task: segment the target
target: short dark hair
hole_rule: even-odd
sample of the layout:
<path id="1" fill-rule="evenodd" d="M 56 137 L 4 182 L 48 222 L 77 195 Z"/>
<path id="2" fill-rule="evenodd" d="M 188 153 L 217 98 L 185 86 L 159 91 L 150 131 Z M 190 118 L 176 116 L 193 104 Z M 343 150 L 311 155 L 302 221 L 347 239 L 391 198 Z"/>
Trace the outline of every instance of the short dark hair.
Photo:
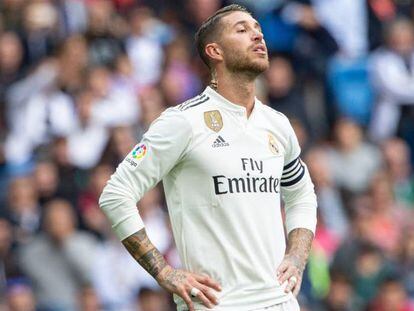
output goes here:
<path id="1" fill-rule="evenodd" d="M 251 13 L 244 6 L 233 4 L 224 7 L 215 12 L 215 13 L 202 23 L 195 35 L 195 41 L 198 52 L 201 58 L 206 65 L 211 69 L 210 62 L 208 57 L 205 52 L 205 46 L 213 40 L 217 34 L 219 27 L 220 22 L 223 17 L 233 12 L 239 11 L 247 13 L 251 15 Z"/>

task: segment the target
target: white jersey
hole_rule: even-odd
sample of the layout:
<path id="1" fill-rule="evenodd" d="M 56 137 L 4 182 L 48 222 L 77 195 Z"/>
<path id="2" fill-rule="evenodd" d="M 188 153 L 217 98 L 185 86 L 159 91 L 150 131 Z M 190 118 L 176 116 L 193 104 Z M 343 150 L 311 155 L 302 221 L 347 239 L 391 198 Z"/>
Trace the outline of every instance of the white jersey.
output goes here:
<path id="1" fill-rule="evenodd" d="M 276 271 L 285 254 L 285 235 L 280 205 L 281 194 L 285 202 L 286 226 L 288 232 L 296 228 L 307 228 L 314 232 L 316 224 L 316 199 L 307 168 L 299 158 L 300 148 L 293 130 L 287 118 L 256 99 L 252 113 L 247 119 L 245 107 L 231 103 L 208 86 L 202 94 L 180 105 L 166 110 L 152 125 L 141 141 L 119 166 L 105 188 L 100 200 L 100 205 L 110 219 L 119 239 L 124 239 L 144 227 L 136 207 L 136 202 L 162 179 L 176 244 L 184 269 L 197 273 L 206 273 L 222 285 L 223 290 L 217 295 L 221 303 L 213 310 L 251 310 L 281 303 L 290 299 L 292 294 L 284 294 L 284 286 L 277 282 Z M 179 310 L 186 310 L 186 305 L 179 297 L 175 297 Z M 207 310 L 199 301 L 195 300 L 195 310 Z"/>

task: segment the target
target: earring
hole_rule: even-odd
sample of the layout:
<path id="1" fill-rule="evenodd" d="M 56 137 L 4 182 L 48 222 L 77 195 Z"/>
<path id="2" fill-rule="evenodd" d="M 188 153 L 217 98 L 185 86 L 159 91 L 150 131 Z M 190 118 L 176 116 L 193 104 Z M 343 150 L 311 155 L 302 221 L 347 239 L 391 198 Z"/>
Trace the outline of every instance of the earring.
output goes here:
<path id="1" fill-rule="evenodd" d="M 216 80 L 211 80 L 210 83 L 210 87 L 214 89 L 215 90 L 217 90 L 218 86 L 218 81 Z"/>

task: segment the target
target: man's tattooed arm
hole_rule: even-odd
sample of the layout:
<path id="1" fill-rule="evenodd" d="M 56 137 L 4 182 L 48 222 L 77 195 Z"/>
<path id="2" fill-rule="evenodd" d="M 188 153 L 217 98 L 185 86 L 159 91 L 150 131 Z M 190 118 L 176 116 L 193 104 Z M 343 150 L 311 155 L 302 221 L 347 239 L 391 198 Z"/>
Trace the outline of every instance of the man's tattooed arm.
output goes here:
<path id="1" fill-rule="evenodd" d="M 296 263 L 298 268 L 303 271 L 306 265 L 312 245 L 313 237 L 314 237 L 313 232 L 307 229 L 302 228 L 298 228 L 291 231 L 288 236 L 286 255 L 290 256 Z"/>
<path id="2" fill-rule="evenodd" d="M 163 269 L 168 265 L 163 256 L 156 248 L 149 239 L 146 233 L 145 227 L 134 234 L 123 240 L 122 243 L 128 251 L 141 266 L 150 274 L 155 278 L 156 278 Z"/>
<path id="3" fill-rule="evenodd" d="M 129 252 L 142 267 L 157 280 L 160 286 L 170 292 L 178 295 L 184 299 L 190 311 L 194 311 L 194 307 L 190 297 L 191 288 L 199 289 L 197 296 L 205 306 L 211 308 L 218 303 L 217 299 L 211 290 L 221 291 L 220 285 L 209 277 L 205 275 L 200 275 L 179 269 L 175 269 L 168 264 L 160 252 L 156 248 L 149 239 L 144 228 L 122 241 L 123 244 Z"/>

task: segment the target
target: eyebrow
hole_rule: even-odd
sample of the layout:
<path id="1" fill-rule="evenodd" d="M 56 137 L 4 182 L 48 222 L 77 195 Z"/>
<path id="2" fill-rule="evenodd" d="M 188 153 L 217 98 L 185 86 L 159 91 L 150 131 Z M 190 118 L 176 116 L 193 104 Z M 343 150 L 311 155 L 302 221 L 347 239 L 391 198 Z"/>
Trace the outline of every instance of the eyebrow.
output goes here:
<path id="1" fill-rule="evenodd" d="M 236 22 L 233 26 L 233 28 L 236 27 L 236 26 L 241 24 L 244 25 L 248 24 L 248 21 L 244 20 L 243 20 Z M 257 28 L 261 30 L 262 30 L 261 26 L 260 25 L 256 20 L 255 22 L 255 28 Z"/>

